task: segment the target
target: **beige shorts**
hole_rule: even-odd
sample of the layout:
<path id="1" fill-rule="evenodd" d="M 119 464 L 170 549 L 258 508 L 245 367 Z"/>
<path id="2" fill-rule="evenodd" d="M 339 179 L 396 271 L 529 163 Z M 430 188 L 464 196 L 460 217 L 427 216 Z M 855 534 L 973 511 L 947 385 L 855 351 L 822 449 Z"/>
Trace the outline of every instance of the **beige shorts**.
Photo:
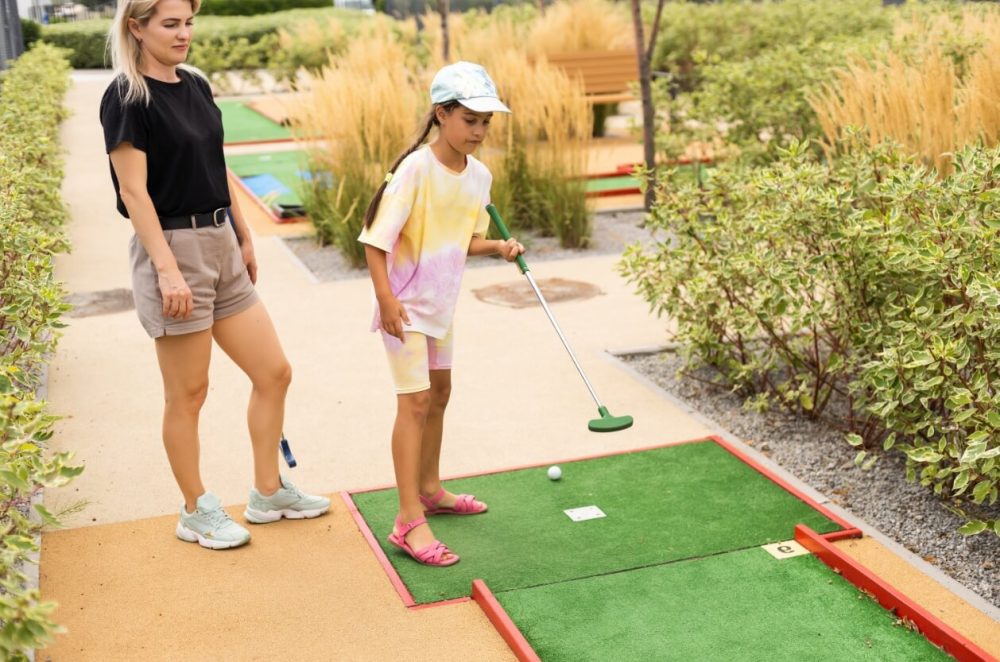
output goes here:
<path id="1" fill-rule="evenodd" d="M 156 269 L 138 237 L 133 235 L 129 248 L 132 271 L 133 296 L 138 317 L 150 337 L 157 338 L 166 335 L 180 335 L 210 329 L 215 321 L 244 311 L 259 300 L 243 261 L 235 233 L 230 223 L 219 226 L 164 231 L 164 236 L 193 295 L 192 314 L 186 319 L 166 317 L 162 312 L 162 299 Z"/>

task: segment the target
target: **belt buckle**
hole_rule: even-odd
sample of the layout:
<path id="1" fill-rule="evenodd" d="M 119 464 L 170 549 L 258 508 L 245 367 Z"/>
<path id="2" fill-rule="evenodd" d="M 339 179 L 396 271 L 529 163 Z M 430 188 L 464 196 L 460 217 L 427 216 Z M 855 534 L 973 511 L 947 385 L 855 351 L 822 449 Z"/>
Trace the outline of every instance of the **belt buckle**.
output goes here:
<path id="1" fill-rule="evenodd" d="M 226 207 L 220 207 L 212 212 L 213 223 L 215 227 L 222 227 L 226 222 Z"/>

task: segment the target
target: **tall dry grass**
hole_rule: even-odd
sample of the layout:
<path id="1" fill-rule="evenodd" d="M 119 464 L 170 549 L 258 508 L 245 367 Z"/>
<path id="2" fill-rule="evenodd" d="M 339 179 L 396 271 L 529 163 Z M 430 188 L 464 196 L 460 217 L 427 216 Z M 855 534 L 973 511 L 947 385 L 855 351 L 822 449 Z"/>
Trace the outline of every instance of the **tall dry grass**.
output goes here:
<path id="1" fill-rule="evenodd" d="M 578 82 L 569 78 L 563 71 L 542 61 L 532 61 L 522 52 L 508 50 L 489 53 L 484 63 L 497 84 L 499 94 L 512 109 L 512 115 L 495 115 L 489 149 L 482 156 L 494 174 L 493 196 L 499 208 L 506 209 L 515 226 L 536 228 L 548 235 L 558 237 L 563 247 L 584 247 L 590 239 L 590 217 L 585 198 L 584 175 L 592 123 L 591 109 Z"/>
<path id="2" fill-rule="evenodd" d="M 836 80 L 809 98 L 825 135 L 827 151 L 832 151 L 848 126 L 862 128 L 871 145 L 890 138 L 935 167 L 943 177 L 951 171 L 951 154 L 961 147 L 981 141 L 988 146 L 996 145 L 1000 136 L 1000 13 L 967 12 L 959 20 L 949 15 L 916 18 L 904 23 L 897 34 L 897 48 L 903 55 L 893 52 L 880 62 L 855 62 L 837 72 Z M 964 44 L 960 50 L 955 50 L 955 43 Z M 898 47 L 905 40 L 906 48 Z"/>
<path id="3" fill-rule="evenodd" d="M 526 41 L 525 48 L 530 58 L 538 58 L 549 54 L 588 50 L 609 50 L 634 47 L 633 28 L 626 3 L 613 3 L 606 0 L 569 0 L 555 3 L 533 24 Z"/>
<path id="4" fill-rule="evenodd" d="M 290 120 L 297 136 L 307 153 L 311 177 L 305 184 L 305 204 L 322 243 L 335 243 L 357 267 L 364 263 L 363 249 L 356 240 L 362 226 L 365 208 L 392 162 L 412 141 L 422 114 L 429 106 L 426 81 L 411 67 L 409 55 L 385 21 L 378 21 L 350 45 L 342 56 L 333 59 L 312 78 L 299 103 L 291 109 Z"/>
<path id="5" fill-rule="evenodd" d="M 495 52 L 512 50 L 524 53 L 533 61 L 550 54 L 587 50 L 609 50 L 633 47 L 633 29 L 627 5 L 606 0 L 562 0 L 551 5 L 542 16 L 532 7 L 505 8 L 492 14 L 452 14 L 448 20 L 452 60 L 487 61 Z M 429 11 L 422 19 L 424 30 L 422 35 L 431 58 L 430 66 L 442 66 L 442 37 L 439 16 Z"/>

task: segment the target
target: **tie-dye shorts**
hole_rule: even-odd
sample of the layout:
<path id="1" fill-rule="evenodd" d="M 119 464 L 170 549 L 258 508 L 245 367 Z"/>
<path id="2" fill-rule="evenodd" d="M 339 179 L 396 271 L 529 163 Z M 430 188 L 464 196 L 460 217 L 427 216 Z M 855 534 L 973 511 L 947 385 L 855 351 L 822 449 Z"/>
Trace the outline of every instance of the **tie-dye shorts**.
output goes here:
<path id="1" fill-rule="evenodd" d="M 450 370 L 452 366 L 453 346 L 453 330 L 451 326 L 443 338 L 437 339 L 418 332 L 404 331 L 405 343 L 394 336 L 381 332 L 397 394 L 406 394 L 430 389 L 430 370 Z"/>

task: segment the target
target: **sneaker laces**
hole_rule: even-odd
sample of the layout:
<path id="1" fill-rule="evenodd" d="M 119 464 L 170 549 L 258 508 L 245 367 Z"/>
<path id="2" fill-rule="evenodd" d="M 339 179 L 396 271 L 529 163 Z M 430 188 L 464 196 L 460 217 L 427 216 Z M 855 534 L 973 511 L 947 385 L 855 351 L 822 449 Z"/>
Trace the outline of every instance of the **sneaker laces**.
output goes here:
<path id="1" fill-rule="evenodd" d="M 216 528 L 220 529 L 232 522 L 232 519 L 225 510 L 220 507 L 209 511 L 201 511 L 204 513 L 209 524 Z"/>
<path id="2" fill-rule="evenodd" d="M 290 482 L 284 481 L 283 488 L 288 492 L 289 492 L 295 496 L 300 500 L 306 499 L 307 497 L 300 489 Z"/>

